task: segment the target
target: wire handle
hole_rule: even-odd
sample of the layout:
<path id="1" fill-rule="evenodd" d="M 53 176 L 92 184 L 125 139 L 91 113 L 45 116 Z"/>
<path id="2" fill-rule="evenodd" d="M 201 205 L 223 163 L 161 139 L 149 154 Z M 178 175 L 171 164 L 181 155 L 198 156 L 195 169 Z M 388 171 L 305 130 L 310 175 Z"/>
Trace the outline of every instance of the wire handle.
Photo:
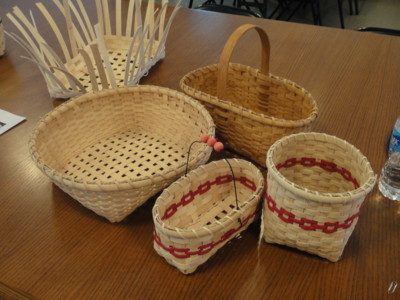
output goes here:
<path id="1" fill-rule="evenodd" d="M 187 160 L 185 172 L 185 176 L 187 175 L 190 153 L 192 146 L 197 143 L 206 143 L 211 147 L 213 147 L 216 152 L 221 152 L 224 148 L 224 144 L 216 140 L 217 139 L 206 134 L 201 135 L 201 141 L 195 141 L 190 144 L 187 157 Z M 227 158 L 223 158 L 227 163 L 231 171 L 233 184 L 234 186 L 235 199 L 236 207 L 237 210 L 240 210 L 238 202 L 238 198 L 237 193 L 235 176 L 233 170 L 233 169 Z M 241 226 L 243 226 L 240 218 L 238 218 L 238 222 L 239 222 Z"/>
<path id="2" fill-rule="evenodd" d="M 224 158 L 225 162 L 226 161 L 230 168 L 232 175 L 232 180 L 233 182 L 235 195 L 236 207 L 237 210 L 240 210 L 238 203 L 237 191 L 236 186 L 236 182 L 234 174 L 233 169 L 227 158 Z M 238 218 L 238 222 L 239 222 L 241 227 L 243 226 L 242 222 L 240 218 Z"/>
<path id="3" fill-rule="evenodd" d="M 191 143 L 189 147 L 187 158 L 187 160 L 185 172 L 185 177 L 187 174 L 189 163 L 189 159 L 190 153 L 192 146 L 196 143 L 202 143 L 199 141 L 195 141 Z"/>
<path id="4" fill-rule="evenodd" d="M 206 143 L 211 147 L 213 147 L 216 152 L 219 152 L 223 150 L 224 148 L 224 147 L 223 143 L 217 141 L 216 138 L 212 137 L 211 137 L 207 134 L 203 134 L 201 137 L 201 141 L 193 141 L 189 147 L 187 158 L 187 160 L 185 172 L 185 177 L 187 174 L 189 162 L 189 158 L 191 149 L 194 144 L 199 143 Z"/>

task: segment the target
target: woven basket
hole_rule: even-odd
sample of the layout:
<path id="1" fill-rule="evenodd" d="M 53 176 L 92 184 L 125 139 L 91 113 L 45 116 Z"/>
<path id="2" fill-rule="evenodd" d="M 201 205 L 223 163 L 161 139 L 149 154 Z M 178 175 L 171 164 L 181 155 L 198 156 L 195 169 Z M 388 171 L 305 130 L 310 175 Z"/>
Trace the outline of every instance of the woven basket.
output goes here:
<path id="1" fill-rule="evenodd" d="M 376 177 L 366 157 L 357 149 L 347 142 L 336 137 L 319 133 L 300 133 L 283 138 L 271 146 L 267 154 L 266 162 L 268 170 L 264 208 L 263 209 L 264 237 L 266 242 L 285 245 L 315 254 L 334 262 L 340 259 L 345 246 L 356 225 L 360 212 L 360 208 L 366 196 L 372 189 L 376 181 Z"/>
<path id="2" fill-rule="evenodd" d="M 5 53 L 5 43 L 4 28 L 1 17 L 0 18 L 0 56 L 3 56 Z"/>
<path id="3" fill-rule="evenodd" d="M 229 165 L 225 160 L 215 161 L 194 170 L 186 176 L 182 177 L 165 190 L 157 200 L 153 208 L 153 219 L 155 224 L 154 235 L 154 247 L 158 254 L 163 257 L 172 265 L 178 268 L 182 273 L 186 274 L 194 272 L 198 266 L 205 262 L 229 241 L 249 226 L 256 216 L 264 188 L 264 182 L 263 175 L 254 165 L 247 161 L 239 159 L 228 159 Z M 237 195 L 237 201 L 235 195 L 235 188 Z"/>
<path id="4" fill-rule="evenodd" d="M 142 0 L 131 0 L 125 12 L 121 0 L 112 0 L 115 4 L 115 15 L 110 16 L 109 0 L 96 0 L 97 24 L 93 25 L 81 0 L 53 0 L 65 19 L 66 27 L 65 31 L 59 28 L 60 21 L 55 14 L 53 17 L 41 2 L 36 3 L 37 7 L 52 29 L 57 41 L 56 45 L 50 45 L 39 31 L 32 16 L 27 18 L 18 7 L 14 7 L 13 12 L 6 15 L 14 23 L 21 33 L 21 37 L 13 33 L 8 35 L 26 50 L 29 56 L 25 58 L 35 63 L 39 68 L 47 84 L 50 96 L 54 98 L 61 98 L 66 99 L 83 93 L 128 85 L 136 85 L 142 77 L 146 75 L 152 66 L 165 57 L 165 43 L 173 20 L 180 6 L 179 1 L 168 19 L 166 15 L 168 0 L 162 0 L 162 8 L 156 9 L 154 0 L 147 1 L 146 14 L 142 16 Z M 60 48 L 63 54 L 60 58 L 53 49 Z M 126 15 L 126 20 L 121 19 Z"/>
<path id="5" fill-rule="evenodd" d="M 32 157 L 39 168 L 59 187 L 89 209 L 113 222 L 120 221 L 151 197 L 182 175 L 186 167 L 186 153 L 188 146 L 202 134 L 214 134 L 215 126 L 208 112 L 196 101 L 180 92 L 154 86 L 137 86 L 120 88 L 85 94 L 67 101 L 42 118 L 30 139 L 30 149 Z M 212 148 L 204 144 L 197 144 L 192 147 L 189 168 L 193 168 L 208 161 Z"/>
<path id="6" fill-rule="evenodd" d="M 221 54 L 219 64 L 204 67 L 196 70 L 184 76 L 180 83 L 181 89 L 187 94 L 201 101 L 212 115 L 217 127 L 217 134 L 226 146 L 265 167 L 265 154 L 272 143 L 286 135 L 309 130 L 312 122 L 317 116 L 317 106 L 311 95 L 305 90 L 294 83 L 282 78 L 269 74 L 269 42 L 267 34 L 259 27 L 247 24 L 240 27 L 230 36 Z M 257 70 L 244 65 L 229 63 L 232 52 L 237 42 L 243 34 L 252 29 L 256 30 L 261 38 L 262 48 L 261 70 Z"/>

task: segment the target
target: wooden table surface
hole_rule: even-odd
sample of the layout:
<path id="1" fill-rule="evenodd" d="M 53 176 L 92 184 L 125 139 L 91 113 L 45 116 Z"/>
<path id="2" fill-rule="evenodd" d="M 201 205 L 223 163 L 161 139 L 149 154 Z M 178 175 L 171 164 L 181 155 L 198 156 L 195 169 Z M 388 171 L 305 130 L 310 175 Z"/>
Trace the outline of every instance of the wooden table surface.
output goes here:
<path id="1" fill-rule="evenodd" d="M 28 138 L 39 118 L 53 108 L 55 103 L 49 96 L 45 83 L 38 69 L 29 62 L 19 57 L 26 54 L 15 42 L 7 39 L 7 54 L 0 59 L 0 108 L 27 118 L 25 122 L 0 136 L 0 298 L 71 299 L 309 299 L 400 299 L 400 287 L 390 296 L 387 291 L 391 281 L 400 281 L 400 204 L 384 198 L 375 187 L 364 203 L 359 221 L 344 251 L 341 261 L 334 263 L 290 248 L 262 243 L 258 246 L 259 222 L 254 223 L 239 239 L 235 239 L 192 275 L 186 276 L 170 265 L 153 250 L 153 224 L 151 210 L 155 199 L 150 200 L 120 223 L 112 224 L 85 208 L 62 191 L 37 169 L 30 157 L 28 149 Z M 188 10 L 182 7 L 174 22 L 166 45 L 167 57 L 155 66 L 141 82 L 178 89 L 178 82 L 189 70 L 216 63 L 225 41 L 235 28 L 244 23 L 258 24 L 268 32 L 271 43 L 271 73 L 291 80 L 306 88 L 316 99 L 319 109 L 319 116 L 312 130 L 337 136 L 353 144 L 367 156 L 378 176 L 386 159 L 386 143 L 396 118 L 400 113 L 400 38 L 352 31 Z M 233 61 L 257 67 L 260 59 L 257 35 L 249 33 L 236 50 Z M 0 9 L 6 31 L 18 32 L 5 15 L 17 4 L 26 14 L 31 7 L 38 26 L 45 33 L 51 31 L 31 1 L 1 1 Z M 86 1 L 88 7 L 93 6 L 94 1 Z M 48 8 L 52 7 L 51 1 L 45 1 Z"/>

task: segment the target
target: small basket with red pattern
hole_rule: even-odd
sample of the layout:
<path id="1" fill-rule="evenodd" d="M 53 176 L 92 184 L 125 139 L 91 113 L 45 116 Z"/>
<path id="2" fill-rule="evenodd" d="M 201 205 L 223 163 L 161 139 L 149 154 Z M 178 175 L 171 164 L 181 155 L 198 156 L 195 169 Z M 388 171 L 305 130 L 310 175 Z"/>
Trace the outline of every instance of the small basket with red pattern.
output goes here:
<path id="1" fill-rule="evenodd" d="M 154 235 L 154 247 L 158 254 L 163 257 L 172 265 L 178 268 L 182 273 L 187 274 L 194 272 L 198 266 L 204 263 L 222 247 L 228 242 L 249 226 L 256 216 L 264 189 L 264 178 L 261 172 L 250 162 L 240 159 L 218 160 L 201 166 L 182 177 L 165 190 L 156 201 L 153 210 L 153 219 L 155 224 Z"/>
<path id="2" fill-rule="evenodd" d="M 372 189 L 376 181 L 376 177 L 366 157 L 352 145 L 345 141 L 333 136 L 319 133 L 301 133 L 288 136 L 281 139 L 272 145 L 267 154 L 266 164 L 268 168 L 263 216 L 263 235 L 266 242 L 290 246 L 319 256 L 334 262 L 339 260 L 346 244 L 356 225 L 360 212 L 360 208 L 366 196 Z"/>

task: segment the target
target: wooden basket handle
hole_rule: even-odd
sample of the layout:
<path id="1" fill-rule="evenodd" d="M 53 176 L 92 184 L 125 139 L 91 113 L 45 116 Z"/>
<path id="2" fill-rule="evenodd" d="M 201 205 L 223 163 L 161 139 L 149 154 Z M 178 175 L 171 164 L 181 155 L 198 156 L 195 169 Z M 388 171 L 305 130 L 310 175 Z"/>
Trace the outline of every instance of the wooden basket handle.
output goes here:
<path id="1" fill-rule="evenodd" d="M 225 99 L 226 93 L 228 71 L 230 59 L 234 49 L 239 39 L 248 31 L 252 29 L 256 30 L 261 40 L 262 45 L 261 60 L 261 66 L 260 70 L 262 74 L 269 75 L 269 68 L 270 46 L 268 35 L 266 33 L 262 28 L 255 25 L 250 24 L 246 24 L 237 28 L 231 35 L 228 39 L 221 54 L 218 67 L 217 82 L 217 97 L 220 99 Z"/>

